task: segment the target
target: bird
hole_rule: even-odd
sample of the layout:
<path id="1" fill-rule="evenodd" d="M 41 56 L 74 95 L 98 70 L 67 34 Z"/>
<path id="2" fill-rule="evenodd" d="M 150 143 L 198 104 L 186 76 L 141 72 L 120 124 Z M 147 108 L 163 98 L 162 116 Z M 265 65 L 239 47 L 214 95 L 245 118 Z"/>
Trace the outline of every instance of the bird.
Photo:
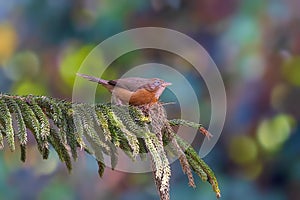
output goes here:
<path id="1" fill-rule="evenodd" d="M 127 104 L 135 106 L 147 105 L 150 106 L 157 102 L 158 102 L 159 98 L 168 85 L 169 86 L 173 84 L 158 78 L 147 78 L 133 77 L 123 78 L 112 80 L 107 80 L 88 75 L 77 73 L 77 75 L 90 81 L 95 82 L 105 87 L 113 96 L 115 102 L 120 105 Z"/>
<path id="2" fill-rule="evenodd" d="M 122 105 L 127 104 L 135 106 L 141 106 L 146 105 L 145 109 L 149 109 L 149 105 L 150 106 L 158 102 L 159 98 L 168 85 L 169 86 L 173 84 L 158 78 L 149 78 L 131 77 L 112 80 L 107 80 L 88 75 L 77 73 L 77 75 L 90 81 L 95 82 L 105 87 L 113 96 L 114 100 L 117 104 Z M 209 139 L 213 136 L 202 126 L 199 129 L 200 132 Z"/>

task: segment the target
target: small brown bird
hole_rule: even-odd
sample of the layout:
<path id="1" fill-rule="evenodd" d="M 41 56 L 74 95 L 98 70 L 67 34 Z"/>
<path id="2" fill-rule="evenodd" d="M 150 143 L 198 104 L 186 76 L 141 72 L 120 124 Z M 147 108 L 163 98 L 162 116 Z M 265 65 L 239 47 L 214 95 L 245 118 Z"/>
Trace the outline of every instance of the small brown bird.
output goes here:
<path id="1" fill-rule="evenodd" d="M 98 83 L 105 87 L 108 91 L 112 93 L 113 97 L 117 104 L 128 104 L 136 106 L 143 105 L 151 105 L 157 102 L 159 98 L 167 86 L 171 85 L 171 83 L 166 82 L 163 80 L 157 78 L 145 79 L 147 78 L 132 77 L 113 80 L 106 80 L 87 75 L 77 73 L 77 75 L 87 79 L 90 81 Z"/>
<path id="2" fill-rule="evenodd" d="M 86 79 L 90 81 L 98 83 L 105 87 L 108 91 L 112 93 L 114 100 L 117 104 L 128 104 L 136 106 L 144 105 L 149 106 L 157 102 L 159 98 L 167 86 L 172 85 L 172 84 L 163 80 L 157 78 L 145 79 L 147 78 L 132 77 L 113 80 L 106 80 L 83 74 L 77 73 L 77 75 Z M 213 137 L 204 127 L 200 127 L 199 130 L 202 134 L 209 138 Z"/>

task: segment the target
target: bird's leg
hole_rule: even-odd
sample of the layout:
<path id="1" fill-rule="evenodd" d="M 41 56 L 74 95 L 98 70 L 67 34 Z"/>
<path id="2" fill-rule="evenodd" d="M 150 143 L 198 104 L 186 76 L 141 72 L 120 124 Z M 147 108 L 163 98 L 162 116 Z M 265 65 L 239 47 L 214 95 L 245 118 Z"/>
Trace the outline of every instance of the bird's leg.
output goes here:
<path id="1" fill-rule="evenodd" d="M 118 106 L 123 105 L 124 105 L 124 104 L 121 99 L 118 98 L 114 95 L 112 95 L 112 103 L 116 105 L 120 105 Z"/>

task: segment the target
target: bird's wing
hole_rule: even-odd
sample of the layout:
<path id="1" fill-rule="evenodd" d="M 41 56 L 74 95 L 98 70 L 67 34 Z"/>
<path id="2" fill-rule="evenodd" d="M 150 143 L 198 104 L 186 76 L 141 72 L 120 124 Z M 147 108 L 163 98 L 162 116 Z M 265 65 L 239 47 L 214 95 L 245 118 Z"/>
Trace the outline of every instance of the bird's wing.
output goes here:
<path id="1" fill-rule="evenodd" d="M 120 87 L 128 90 L 133 92 L 140 88 L 142 86 L 151 82 L 151 79 L 142 78 L 136 77 L 127 77 L 129 78 L 125 78 L 113 80 L 109 81 L 109 83 L 118 87 Z"/>

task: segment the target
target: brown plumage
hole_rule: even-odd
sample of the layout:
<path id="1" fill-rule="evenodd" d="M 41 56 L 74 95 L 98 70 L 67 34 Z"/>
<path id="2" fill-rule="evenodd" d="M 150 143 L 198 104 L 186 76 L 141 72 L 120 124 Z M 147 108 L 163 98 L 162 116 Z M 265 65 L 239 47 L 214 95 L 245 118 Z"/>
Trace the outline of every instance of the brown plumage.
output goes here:
<path id="1" fill-rule="evenodd" d="M 125 78 L 113 80 L 106 80 L 87 75 L 77 73 L 77 75 L 87 79 L 90 81 L 99 83 L 112 93 L 113 97 L 118 104 L 128 104 L 137 106 L 142 105 L 150 105 L 157 102 L 160 96 L 167 86 L 171 85 L 171 83 L 166 82 L 163 80 L 157 78 L 153 78 L 149 79 L 136 77 Z"/>

